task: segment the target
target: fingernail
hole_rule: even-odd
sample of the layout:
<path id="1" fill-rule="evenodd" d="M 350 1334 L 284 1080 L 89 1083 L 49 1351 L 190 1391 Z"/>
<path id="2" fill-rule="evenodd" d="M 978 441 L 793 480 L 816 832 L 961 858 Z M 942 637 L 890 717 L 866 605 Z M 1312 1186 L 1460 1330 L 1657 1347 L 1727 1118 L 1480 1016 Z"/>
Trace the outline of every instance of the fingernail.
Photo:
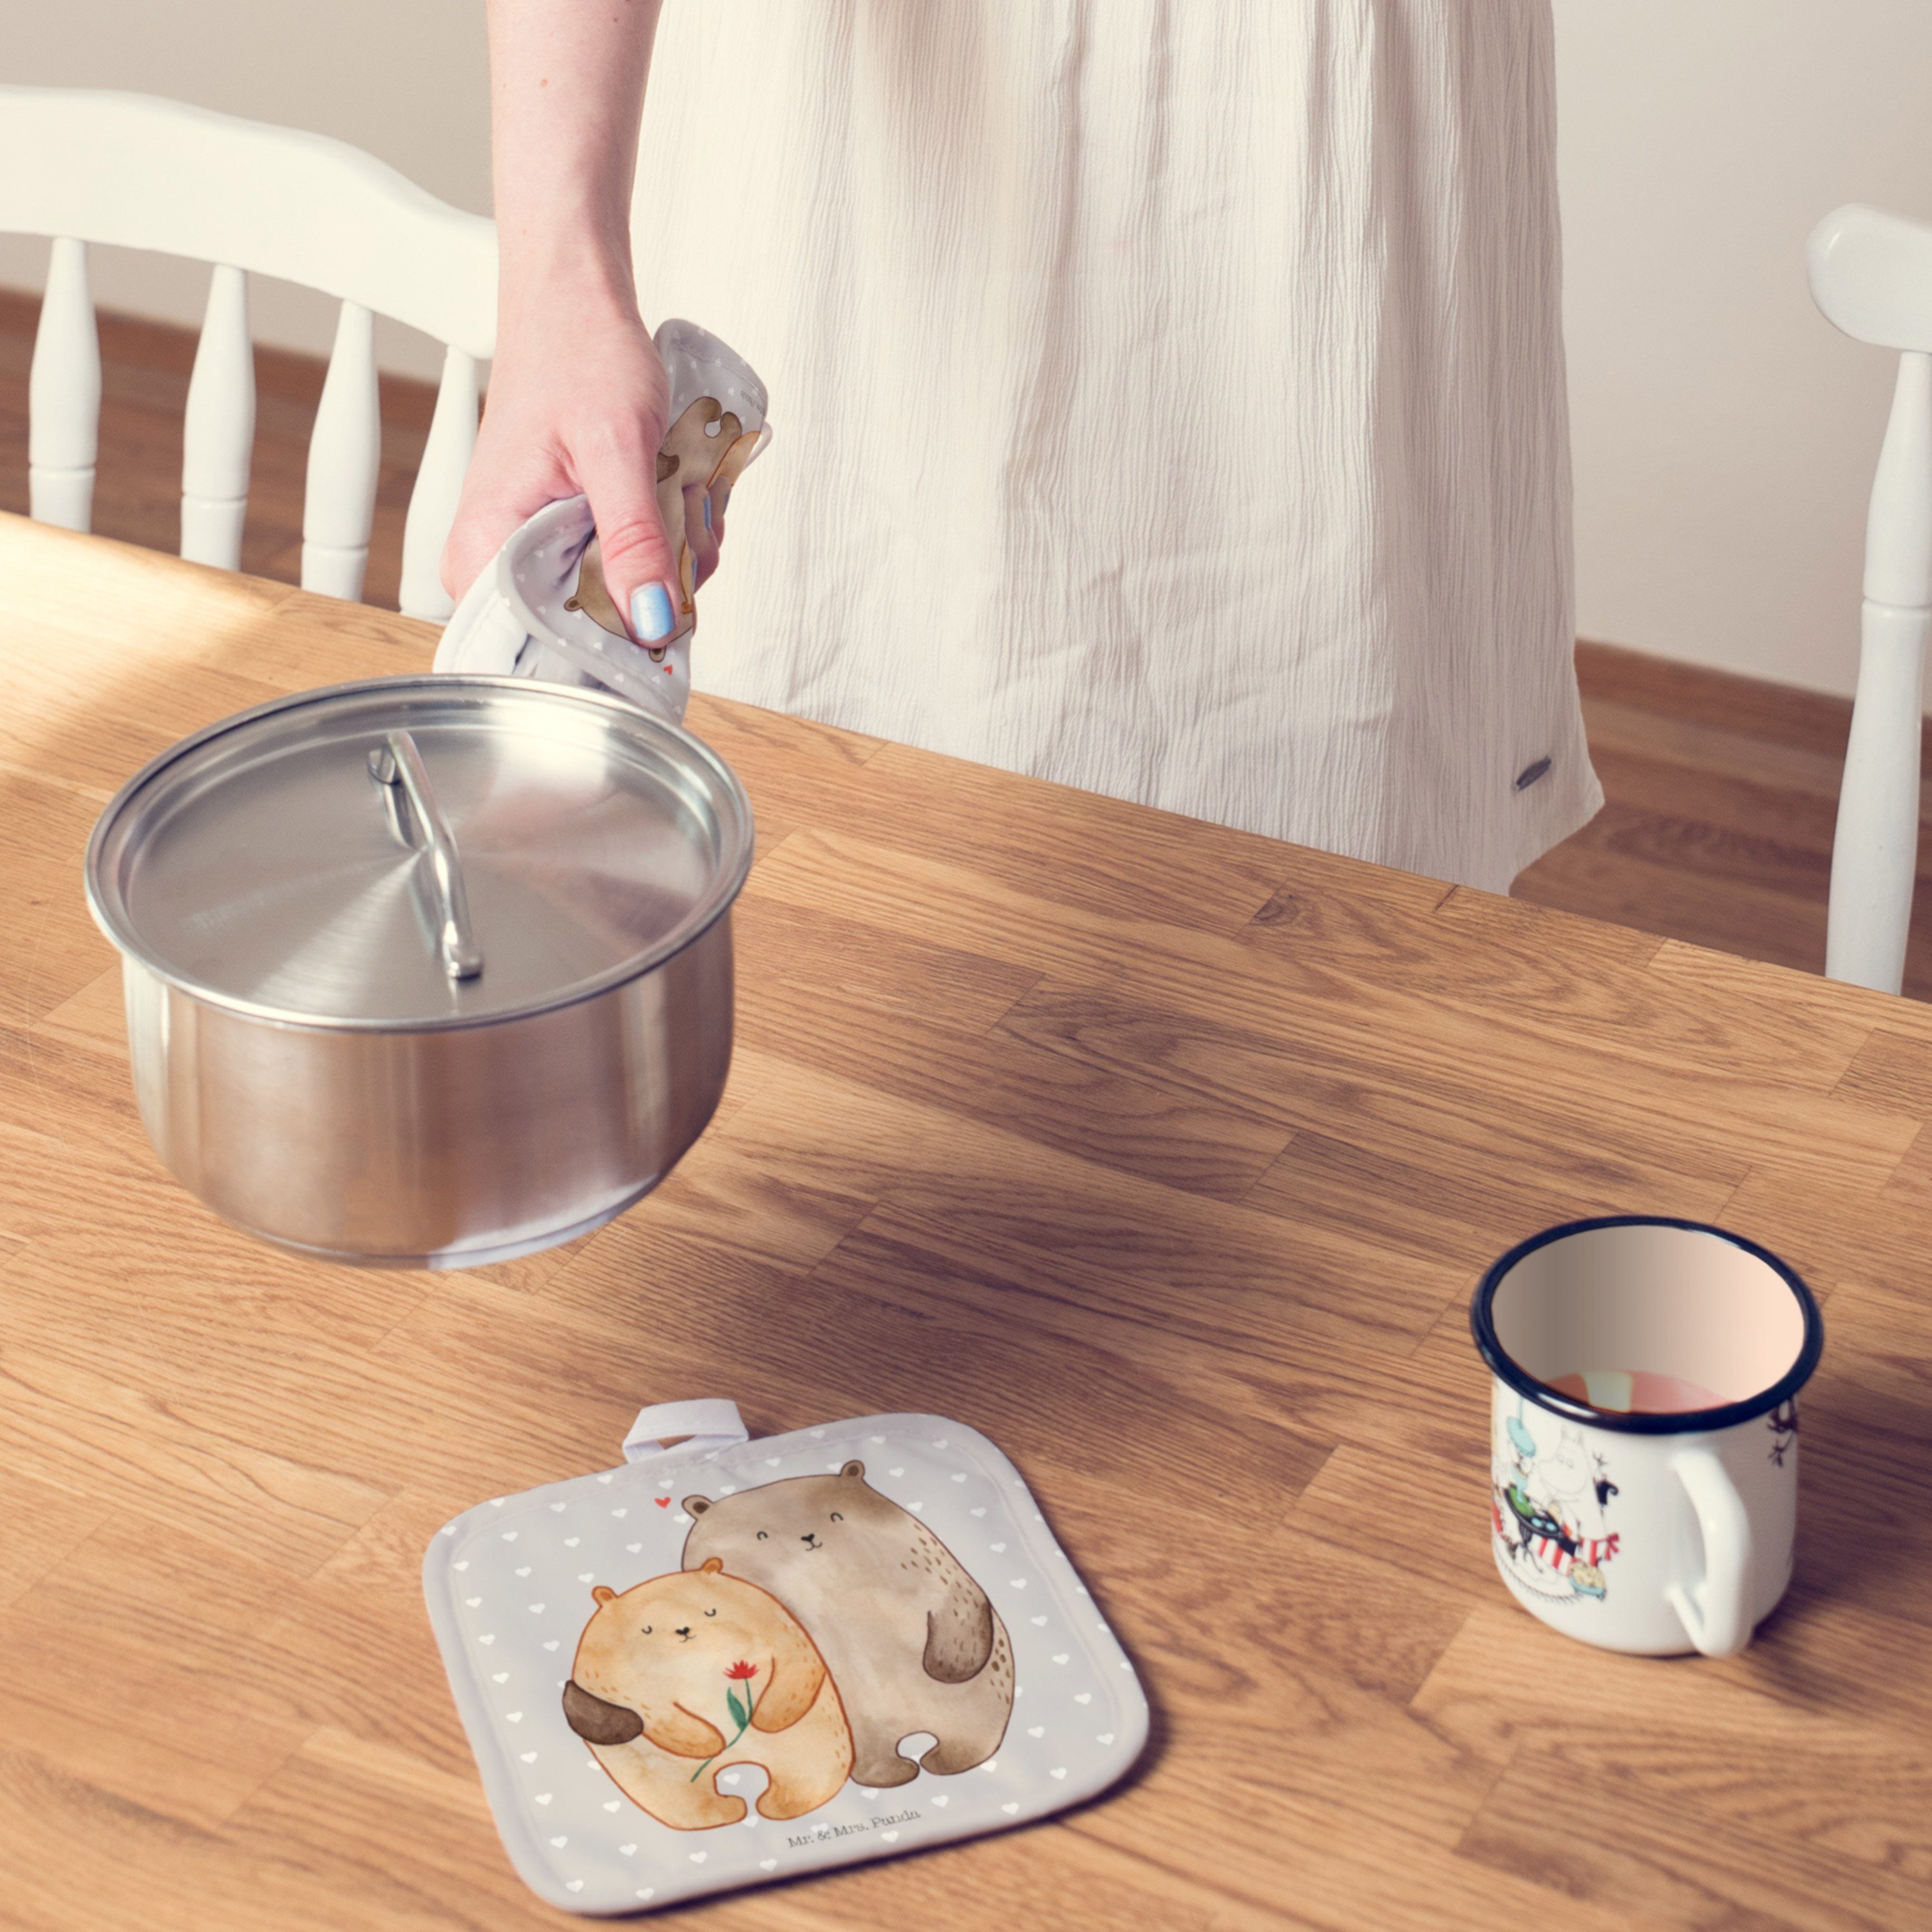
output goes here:
<path id="1" fill-rule="evenodd" d="M 708 531 L 712 528 L 712 514 L 710 499 L 708 493 L 703 500 L 703 520 L 705 529 Z"/>
<path id="2" fill-rule="evenodd" d="M 634 634 L 643 641 L 652 642 L 668 636 L 674 628 L 673 608 L 664 585 L 652 581 L 640 586 L 634 592 L 631 604 L 631 621 Z"/>

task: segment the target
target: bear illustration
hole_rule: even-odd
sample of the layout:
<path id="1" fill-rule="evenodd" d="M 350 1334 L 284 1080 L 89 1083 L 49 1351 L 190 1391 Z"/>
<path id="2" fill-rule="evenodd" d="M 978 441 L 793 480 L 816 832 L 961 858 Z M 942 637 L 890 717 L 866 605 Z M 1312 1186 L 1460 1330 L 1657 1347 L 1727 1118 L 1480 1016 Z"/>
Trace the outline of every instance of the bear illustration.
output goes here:
<path id="1" fill-rule="evenodd" d="M 855 1779 L 868 1787 L 898 1786 L 926 1771 L 952 1774 L 980 1765 L 997 1750 L 1011 1714 L 1015 1678 L 1009 1634 L 985 1592 L 926 1524 L 866 1483 L 863 1462 L 850 1460 L 837 1473 L 776 1480 L 714 1501 L 700 1496 L 686 1498 L 682 1506 L 694 1520 L 682 1552 L 688 1572 L 718 1563 L 778 1596 L 802 1622 L 826 1660 L 853 1728 Z M 937 1738 L 916 1764 L 899 1751 L 902 1739 L 922 1731 Z"/>
<path id="2" fill-rule="evenodd" d="M 715 1560 L 650 1580 L 620 1594 L 601 1584 L 591 1592 L 596 1607 L 581 1635 L 562 1702 L 566 1720 L 628 1798 L 662 1823 L 686 1831 L 737 1823 L 747 1815 L 746 1800 L 716 1789 L 717 1774 L 736 1764 L 763 1766 L 770 1780 L 757 1801 L 759 1814 L 770 1820 L 792 1820 L 825 1803 L 843 1786 L 853 1764 L 853 1742 L 836 1687 L 812 1640 L 779 1601 Z"/>

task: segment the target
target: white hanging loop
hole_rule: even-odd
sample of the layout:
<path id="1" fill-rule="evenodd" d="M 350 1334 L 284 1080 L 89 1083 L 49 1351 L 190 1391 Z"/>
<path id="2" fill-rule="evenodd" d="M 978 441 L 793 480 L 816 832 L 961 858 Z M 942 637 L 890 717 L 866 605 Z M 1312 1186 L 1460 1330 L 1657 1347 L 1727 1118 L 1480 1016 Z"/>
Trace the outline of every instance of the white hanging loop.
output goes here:
<path id="1" fill-rule="evenodd" d="M 748 1440 L 748 1431 L 734 1402 L 724 1398 L 700 1398 L 648 1406 L 640 1412 L 623 1442 L 623 1454 L 627 1462 L 636 1463 L 669 1452 L 669 1438 L 689 1437 L 678 1445 L 679 1453 L 699 1452 L 736 1446 Z"/>

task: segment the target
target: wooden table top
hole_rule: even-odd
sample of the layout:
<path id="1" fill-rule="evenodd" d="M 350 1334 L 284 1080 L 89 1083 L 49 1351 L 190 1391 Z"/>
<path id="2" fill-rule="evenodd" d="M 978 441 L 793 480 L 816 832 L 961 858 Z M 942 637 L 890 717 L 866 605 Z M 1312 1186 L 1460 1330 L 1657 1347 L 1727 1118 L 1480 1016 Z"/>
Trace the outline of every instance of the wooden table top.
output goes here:
<path id="1" fill-rule="evenodd" d="M 218 1224 L 160 1170 L 133 1111 L 114 957 L 84 909 L 80 859 L 100 805 L 138 764 L 202 724 L 288 690 L 425 666 L 434 634 L 410 620 L 0 518 L 0 1922 L 34 1927 L 503 1928 L 562 1922 L 522 1888 L 497 1845 L 425 1620 L 418 1564 L 435 1527 L 477 1499 L 609 1464 L 642 1402 L 730 1394 L 758 1434 L 879 1410 L 934 1410 L 979 1426 L 1012 1455 L 1144 1676 L 1155 1722 L 1142 1766 L 1109 1796 L 1053 1822 L 702 1907 L 707 1924 L 778 1928 L 946 1927 L 1876 1927 L 1932 1922 L 1932 1315 L 1924 1260 L 1932 1162 L 1932 1010 L 716 701 L 694 704 L 692 722 L 742 772 L 759 813 L 760 854 L 737 912 L 741 1031 L 717 1122 L 657 1193 L 592 1238 L 542 1257 L 460 1275 L 335 1270 L 282 1255 Z M 1788 1600 L 1737 1660 L 1633 1660 L 1568 1641 L 1517 1609 L 1493 1574 L 1486 1528 L 1486 1384 L 1465 1324 L 1468 1292 L 1489 1258 L 1552 1221 L 1623 1208 L 1720 1220 L 1782 1252 L 1825 1301 L 1827 1354 L 1806 1400 L 1798 1578 Z"/>

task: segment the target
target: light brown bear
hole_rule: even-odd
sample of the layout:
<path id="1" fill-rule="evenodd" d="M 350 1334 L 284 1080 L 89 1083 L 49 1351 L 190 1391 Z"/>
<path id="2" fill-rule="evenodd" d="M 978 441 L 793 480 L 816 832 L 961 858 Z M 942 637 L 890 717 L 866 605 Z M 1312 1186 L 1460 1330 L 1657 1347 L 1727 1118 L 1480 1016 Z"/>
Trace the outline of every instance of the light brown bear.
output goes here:
<path id="1" fill-rule="evenodd" d="M 927 1526 L 864 1481 L 864 1464 L 855 1460 L 833 1474 L 778 1480 L 716 1500 L 687 1497 L 682 1506 L 694 1520 L 682 1552 L 688 1573 L 718 1562 L 778 1597 L 810 1632 L 836 1679 L 854 1736 L 854 1778 L 867 1787 L 899 1786 L 925 1770 L 944 1775 L 971 1769 L 997 1750 L 1012 1713 L 1013 1663 L 1008 1634 L 984 1592 Z M 902 1739 L 923 1731 L 937 1738 L 916 1764 L 899 1751 Z"/>
<path id="2" fill-rule="evenodd" d="M 678 1829 L 700 1829 L 740 1822 L 748 1812 L 745 1798 L 716 1790 L 717 1774 L 734 1765 L 763 1766 L 770 1777 L 757 1808 L 768 1820 L 792 1820 L 827 1802 L 844 1785 L 853 1762 L 852 1738 L 836 1687 L 813 1642 L 780 1602 L 712 1559 L 695 1569 L 658 1576 L 620 1594 L 602 1584 L 592 1590 L 597 1607 L 582 1634 L 562 1702 L 567 1720 L 626 1796 L 657 1820 Z"/>

